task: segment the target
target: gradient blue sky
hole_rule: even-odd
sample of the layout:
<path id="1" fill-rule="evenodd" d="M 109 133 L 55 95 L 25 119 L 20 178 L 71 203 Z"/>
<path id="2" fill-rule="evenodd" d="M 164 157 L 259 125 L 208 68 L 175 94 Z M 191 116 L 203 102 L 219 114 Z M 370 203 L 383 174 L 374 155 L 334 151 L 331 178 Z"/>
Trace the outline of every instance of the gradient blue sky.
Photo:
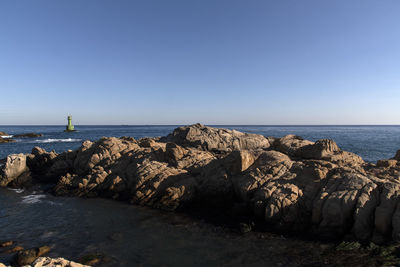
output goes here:
<path id="1" fill-rule="evenodd" d="M 186 124 L 200 122 L 207 124 L 400 124 L 400 0 L 341 0 L 329 1 L 319 0 L 265 1 L 207 0 L 189 1 L 159 0 L 123 1 L 119 0 L 17 1 L 0 1 L 0 124 L 66 124 L 66 114 L 71 113 L 75 124 Z"/>

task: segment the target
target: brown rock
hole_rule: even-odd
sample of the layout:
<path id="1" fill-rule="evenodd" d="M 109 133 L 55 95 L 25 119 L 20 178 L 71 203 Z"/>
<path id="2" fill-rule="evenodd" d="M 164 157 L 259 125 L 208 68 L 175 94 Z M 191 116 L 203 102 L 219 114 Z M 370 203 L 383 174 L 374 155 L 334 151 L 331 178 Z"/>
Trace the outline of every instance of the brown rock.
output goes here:
<path id="1" fill-rule="evenodd" d="M 21 266 L 28 265 L 32 264 L 37 258 L 49 252 L 50 251 L 50 247 L 46 246 L 41 247 L 32 249 L 31 249 L 20 251 L 15 255 L 15 259 L 14 260 L 17 266 Z"/>

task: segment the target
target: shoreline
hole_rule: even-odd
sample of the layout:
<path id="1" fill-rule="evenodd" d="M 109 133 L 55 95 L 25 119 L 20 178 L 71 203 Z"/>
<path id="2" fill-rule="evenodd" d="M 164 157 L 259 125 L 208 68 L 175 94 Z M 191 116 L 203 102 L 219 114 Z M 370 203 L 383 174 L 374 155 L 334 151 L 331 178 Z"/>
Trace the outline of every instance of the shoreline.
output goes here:
<path id="1" fill-rule="evenodd" d="M 313 142 L 291 135 L 280 138 L 266 137 L 255 134 L 247 134 L 232 130 L 218 129 L 197 124 L 176 129 L 167 137 L 134 139 L 130 137 L 114 138 L 103 138 L 95 142 L 85 141 L 78 150 L 60 153 L 48 152 L 36 147 L 31 154 L 9 156 L 0 177 L 0 185 L 18 188 L 37 183 L 53 184 L 51 192 L 56 195 L 88 197 L 104 197 L 165 210 L 196 214 L 200 217 L 220 213 L 222 221 L 242 227 L 247 231 L 267 229 L 279 233 L 314 235 L 320 240 L 357 240 L 364 244 L 383 244 L 396 240 L 400 225 L 390 223 L 398 216 L 396 208 L 400 191 L 400 183 L 398 179 L 400 153 L 391 159 L 379 161 L 375 164 L 364 162 L 358 155 L 341 150 L 332 139 Z"/>

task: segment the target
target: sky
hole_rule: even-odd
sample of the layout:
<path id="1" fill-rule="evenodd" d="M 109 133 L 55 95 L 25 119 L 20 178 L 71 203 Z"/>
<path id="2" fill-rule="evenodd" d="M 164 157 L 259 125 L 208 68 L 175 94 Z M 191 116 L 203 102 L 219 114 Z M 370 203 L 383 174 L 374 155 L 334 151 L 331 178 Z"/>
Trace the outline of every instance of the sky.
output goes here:
<path id="1" fill-rule="evenodd" d="M 200 122 L 206 124 L 261 124 L 265 125 L 330 124 L 400 124 L 400 1 L 396 0 L 278 0 L 183 0 L 179 1 L 171 0 L 71 0 L 65 1 L 43 0 L 0 1 L 0 125 L 61 125 L 66 124 L 66 116 L 71 113 L 74 124 L 188 124 Z"/>

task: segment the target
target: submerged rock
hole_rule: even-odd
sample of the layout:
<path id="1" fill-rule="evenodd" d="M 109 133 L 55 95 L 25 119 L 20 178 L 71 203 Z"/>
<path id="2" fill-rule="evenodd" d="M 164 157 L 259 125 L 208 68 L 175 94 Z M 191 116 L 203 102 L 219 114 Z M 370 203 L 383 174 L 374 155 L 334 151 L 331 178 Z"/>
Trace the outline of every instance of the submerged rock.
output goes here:
<path id="1" fill-rule="evenodd" d="M 5 247 L 12 246 L 14 242 L 12 241 L 3 241 L 1 242 L 0 243 L 0 247 Z"/>
<path id="2" fill-rule="evenodd" d="M 266 137 L 254 134 L 247 134 L 232 130 L 219 129 L 197 124 L 176 129 L 170 135 L 160 138 L 145 138 L 138 140 L 127 137 L 118 138 L 112 137 L 102 138 L 95 142 L 85 141 L 79 149 L 62 153 L 48 152 L 40 148 L 35 147 L 30 155 L 10 155 L 0 175 L 1 186 L 16 185 L 15 181 L 22 180 L 23 174 L 31 176 L 35 181 L 54 184 L 53 192 L 58 195 L 69 195 L 89 197 L 99 196 L 122 200 L 137 204 L 168 210 L 218 210 L 222 213 L 233 214 L 236 206 L 245 207 L 247 219 L 281 231 L 314 234 L 322 238 L 334 239 L 350 235 L 362 241 L 382 242 L 386 240 L 400 240 L 400 175 L 399 154 L 392 160 L 379 161 L 376 165 L 364 162 L 360 156 L 341 150 L 333 140 L 324 139 L 312 142 L 293 135 L 278 138 Z"/>

